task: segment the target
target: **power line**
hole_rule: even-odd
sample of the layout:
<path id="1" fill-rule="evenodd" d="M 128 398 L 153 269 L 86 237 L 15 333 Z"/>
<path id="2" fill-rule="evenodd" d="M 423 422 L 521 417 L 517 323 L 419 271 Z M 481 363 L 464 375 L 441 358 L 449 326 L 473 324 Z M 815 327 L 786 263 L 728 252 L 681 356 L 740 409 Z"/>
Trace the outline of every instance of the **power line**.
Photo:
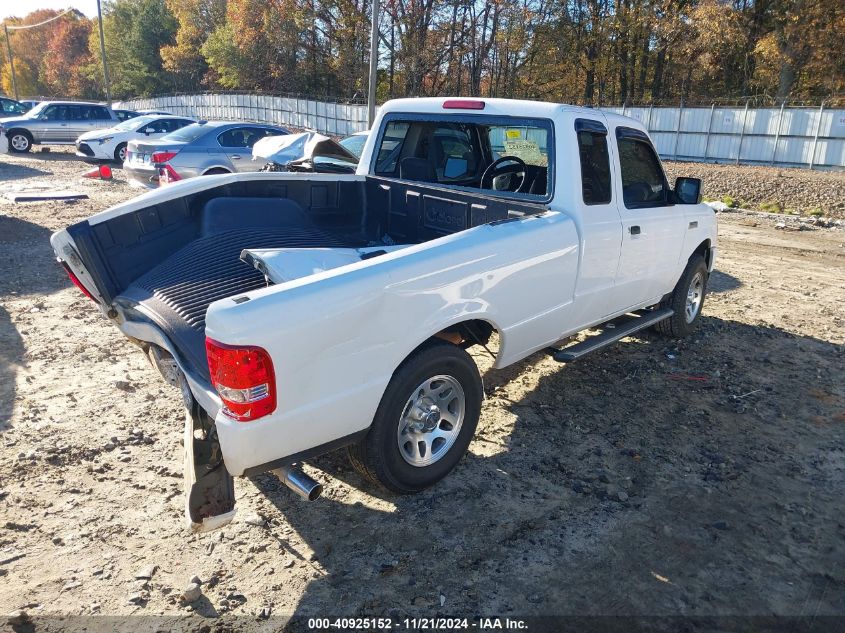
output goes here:
<path id="1" fill-rule="evenodd" d="M 4 25 L 5 30 L 21 30 L 33 28 L 41 26 L 51 22 L 60 18 L 74 10 L 72 7 L 62 13 L 53 17 L 36 24 L 26 25 L 20 25 L 16 26 L 12 25 Z"/>
<path id="2" fill-rule="evenodd" d="M 16 77 L 9 35 L 9 30 L 24 30 L 42 26 L 59 19 L 76 9 L 70 8 L 65 11 L 57 15 L 35 24 L 21 25 L 13 25 L 3 24 L 6 40 L 14 93 L 16 101 L 18 98 L 18 92 L 16 82 Z M 105 93 L 108 104 L 111 105 L 111 101 L 109 85 L 109 78 L 106 57 L 103 28 L 101 4 L 99 0 L 97 0 L 99 34 L 103 68 Z"/>

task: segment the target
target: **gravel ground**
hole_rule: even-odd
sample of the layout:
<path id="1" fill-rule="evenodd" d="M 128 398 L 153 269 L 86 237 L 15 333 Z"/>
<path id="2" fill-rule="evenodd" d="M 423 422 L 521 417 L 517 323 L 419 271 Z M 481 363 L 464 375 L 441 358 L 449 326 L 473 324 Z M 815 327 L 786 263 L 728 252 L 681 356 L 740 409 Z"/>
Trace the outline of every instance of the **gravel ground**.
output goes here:
<path id="1" fill-rule="evenodd" d="M 703 179 L 703 195 L 717 201 L 729 195 L 740 207 L 752 209 L 804 215 L 813 213 L 831 218 L 845 219 L 845 171 L 827 171 L 756 166 L 675 162 L 665 162 L 670 182 L 680 176 L 697 177 Z"/>
<path id="2" fill-rule="evenodd" d="M 183 526 L 181 464 L 182 413 L 179 396 L 67 280 L 56 265 L 47 241 L 51 232 L 138 193 L 123 182 L 80 181 L 83 166 L 61 151 L 24 157 L 0 157 L 0 191 L 51 185 L 84 190 L 92 199 L 75 203 L 0 204 L 0 614 L 23 608 L 33 618 L 63 615 L 161 616 L 224 617 L 237 630 L 260 629 L 259 618 L 334 614 L 391 616 L 579 614 L 694 616 L 775 615 L 845 617 L 845 236 L 840 229 L 777 230 L 767 215 L 720 214 L 720 252 L 699 332 L 688 340 L 674 343 L 647 332 L 575 364 L 560 366 L 541 353 L 496 372 L 483 351 L 476 351 L 487 394 L 476 439 L 457 470 L 436 488 L 414 497 L 389 496 L 361 479 L 338 452 L 305 466 L 327 489 L 321 501 L 306 505 L 269 475 L 236 482 L 240 514 L 234 523 L 215 533 L 190 536 Z M 199 596 L 188 604 L 179 598 L 197 575 Z M 724 169 L 696 165 L 697 173 Z"/>

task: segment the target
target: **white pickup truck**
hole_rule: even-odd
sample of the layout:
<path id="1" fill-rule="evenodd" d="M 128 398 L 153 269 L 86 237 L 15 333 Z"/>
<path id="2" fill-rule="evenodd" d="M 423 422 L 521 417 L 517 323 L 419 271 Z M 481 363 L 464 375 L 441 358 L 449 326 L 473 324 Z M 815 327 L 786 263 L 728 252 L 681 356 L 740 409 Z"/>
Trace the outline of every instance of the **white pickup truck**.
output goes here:
<path id="1" fill-rule="evenodd" d="M 382 107 L 354 175 L 247 173 L 192 179 L 143 195 L 53 234 L 51 244 L 72 280 L 123 333 L 146 352 L 168 381 L 181 387 L 186 406 L 186 515 L 195 530 L 211 529 L 232 519 L 235 504 L 233 478 L 271 470 L 305 498 L 316 498 L 321 487 L 296 467 L 305 459 L 348 445 L 352 463 L 365 475 L 396 493 L 414 493 L 434 484 L 452 470 L 466 452 L 478 422 L 483 395 L 479 371 L 465 349 L 495 337 L 495 367 L 504 367 L 542 349 L 565 363 L 651 325 L 673 338 L 688 335 L 697 323 L 716 254 L 717 226 L 712 208 L 700 203 L 700 180 L 679 177 L 671 188 L 647 133 L 636 120 L 584 108 L 528 101 L 429 98 L 391 101 Z M 578 344 L 561 346 L 569 337 L 590 327 L 602 330 Z"/>

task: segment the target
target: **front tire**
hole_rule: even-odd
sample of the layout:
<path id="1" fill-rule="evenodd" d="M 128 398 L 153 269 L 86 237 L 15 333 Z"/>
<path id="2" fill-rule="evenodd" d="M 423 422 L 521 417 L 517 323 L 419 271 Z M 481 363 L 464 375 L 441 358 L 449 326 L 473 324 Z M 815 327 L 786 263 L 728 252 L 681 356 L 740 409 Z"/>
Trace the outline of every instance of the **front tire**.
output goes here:
<path id="1" fill-rule="evenodd" d="M 12 152 L 19 153 L 26 153 L 30 151 L 32 147 L 32 137 L 26 130 L 13 130 L 8 133 L 9 148 Z"/>
<path id="2" fill-rule="evenodd" d="M 661 308 L 669 307 L 674 310 L 673 316 L 659 323 L 655 327 L 658 332 L 666 336 L 677 339 L 686 337 L 694 331 L 698 324 L 704 303 L 709 275 L 704 258 L 700 255 L 694 255 L 689 261 L 678 283 L 670 296 L 660 304 Z"/>
<path id="3" fill-rule="evenodd" d="M 127 149 L 127 143 L 121 143 L 116 147 L 114 154 L 114 161 L 122 165 L 125 162 Z"/>
<path id="4" fill-rule="evenodd" d="M 437 341 L 427 345 L 411 356 L 397 369 L 386 390 L 367 435 L 363 440 L 349 448 L 350 461 L 361 474 L 391 491 L 402 494 L 417 493 L 439 482 L 456 466 L 467 450 L 478 423 L 483 395 L 482 382 L 474 361 L 464 350 L 446 342 Z"/>

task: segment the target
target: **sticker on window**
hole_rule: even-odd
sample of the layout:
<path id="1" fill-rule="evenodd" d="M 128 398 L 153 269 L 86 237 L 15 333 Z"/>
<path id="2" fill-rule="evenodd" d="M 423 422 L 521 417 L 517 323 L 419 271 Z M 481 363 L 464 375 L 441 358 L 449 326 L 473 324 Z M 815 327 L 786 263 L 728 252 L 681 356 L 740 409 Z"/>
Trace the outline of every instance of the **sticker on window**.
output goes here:
<path id="1" fill-rule="evenodd" d="M 540 150 L 539 146 L 536 142 L 527 140 L 521 140 L 517 141 L 504 141 L 504 155 L 509 156 L 515 156 L 521 159 L 528 164 L 539 165 L 547 165 L 547 158 Z"/>
<path id="2" fill-rule="evenodd" d="M 521 136 L 521 131 L 516 129 L 510 129 L 506 130 L 505 134 L 508 139 L 519 139 Z"/>

